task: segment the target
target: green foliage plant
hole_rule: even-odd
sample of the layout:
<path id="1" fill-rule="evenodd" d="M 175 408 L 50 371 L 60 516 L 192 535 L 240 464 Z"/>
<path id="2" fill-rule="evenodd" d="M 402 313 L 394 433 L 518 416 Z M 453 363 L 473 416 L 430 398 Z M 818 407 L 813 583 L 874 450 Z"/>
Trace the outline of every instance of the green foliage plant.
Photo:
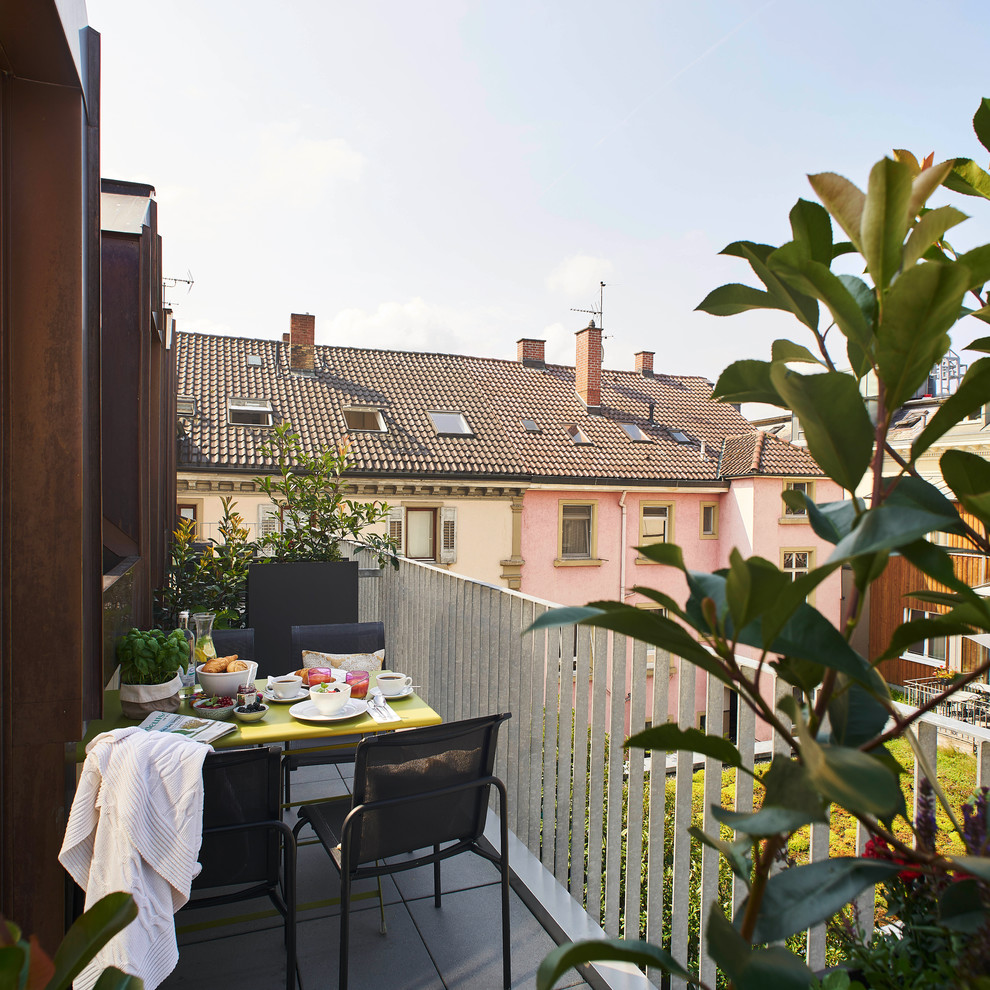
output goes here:
<path id="1" fill-rule="evenodd" d="M 198 541 L 195 521 L 182 519 L 173 535 L 168 581 L 158 594 L 159 614 L 157 620 L 164 626 L 174 627 L 178 622 L 180 612 L 213 612 L 217 615 L 216 627 L 238 627 L 243 626 L 248 568 L 255 555 L 255 546 L 249 539 L 250 533 L 232 498 L 222 497 L 222 511 L 218 529 L 220 540 L 209 539 L 204 546 Z"/>
<path id="2" fill-rule="evenodd" d="M 345 498 L 345 473 L 350 466 L 349 445 L 346 441 L 324 449 L 311 450 L 288 422 L 275 426 L 268 441 L 262 448 L 263 455 L 277 462 L 278 474 L 256 478 L 256 483 L 279 509 L 282 522 L 281 530 L 264 535 L 258 542 L 258 551 L 275 561 L 338 561 L 344 558 L 339 547 L 342 540 L 351 540 L 376 553 L 380 566 L 388 559 L 396 568 L 395 546 L 388 536 L 365 532 L 368 528 L 388 518 L 388 503 L 376 501 L 362 502 Z"/>
<path id="3" fill-rule="evenodd" d="M 80 916 L 66 934 L 53 959 L 47 955 L 33 936 L 26 940 L 18 926 L 0 916 L 0 990 L 69 990 L 75 978 L 109 940 L 137 917 L 138 910 L 132 894 L 116 892 L 104 897 Z M 140 978 L 127 974 L 114 967 L 108 967 L 97 979 L 93 990 L 142 990 L 144 984 Z"/>
<path id="4" fill-rule="evenodd" d="M 121 669 L 121 682 L 129 684 L 156 684 L 165 683 L 174 678 L 180 668 L 184 670 L 188 667 L 189 657 L 188 641 L 180 628 L 167 634 L 160 629 L 142 630 L 133 628 L 117 641 L 116 654 Z"/>
<path id="5" fill-rule="evenodd" d="M 684 603 L 648 587 L 634 589 L 667 611 L 647 611 L 616 601 L 553 610 L 540 618 L 534 628 L 579 624 L 607 628 L 677 655 L 723 683 L 776 732 L 786 748 L 757 781 L 759 811 L 748 813 L 714 805 L 715 820 L 735 831 L 735 842 L 692 832 L 724 857 L 749 892 L 731 919 L 716 902 L 704 922 L 709 953 L 730 988 L 804 990 L 816 982 L 804 960 L 783 946 L 792 936 L 831 917 L 865 890 L 909 867 L 926 876 L 956 878 L 965 872 L 977 885 L 990 882 L 990 855 L 947 855 L 920 842 L 898 839 L 895 822 L 910 822 L 899 781 L 904 771 L 886 749 L 892 739 L 906 737 L 957 834 L 963 828 L 937 783 L 912 727 L 921 715 L 988 671 L 986 662 L 953 681 L 923 707 L 904 715 L 894 704 L 876 666 L 924 638 L 990 630 L 990 604 L 956 576 L 948 551 L 926 538 L 935 532 L 956 534 L 975 552 L 990 555 L 990 464 L 976 454 L 948 449 L 939 460 L 944 481 L 977 524 L 969 525 L 946 496 L 917 472 L 916 461 L 955 424 L 990 401 L 990 358 L 979 357 L 902 457 L 887 443 L 893 415 L 914 394 L 949 348 L 949 329 L 964 316 L 990 322 L 985 284 L 990 280 L 990 244 L 957 253 L 944 236 L 967 217 L 954 206 L 926 206 L 937 189 L 990 200 L 990 176 L 968 158 L 936 163 L 900 151 L 873 166 L 865 192 L 833 172 L 808 177 L 821 203 L 799 200 L 790 213 L 792 240 L 778 247 L 739 240 L 722 253 L 747 261 L 762 286 L 726 285 L 712 291 L 698 308 L 724 317 L 757 308 L 788 312 L 801 324 L 809 345 L 787 340 L 774 341 L 770 361 L 739 360 L 721 373 L 713 397 L 728 402 L 764 402 L 792 411 L 801 421 L 810 451 L 826 474 L 850 494 L 845 500 L 818 505 L 798 490 L 784 493 L 789 506 L 806 511 L 814 533 L 834 546 L 828 560 L 794 582 L 773 562 L 732 550 L 728 567 L 711 573 L 689 570 L 674 543 L 638 548 L 643 557 L 681 572 L 689 590 Z M 900 554 L 939 589 L 910 593 L 942 610 L 938 616 L 902 623 L 875 656 L 863 657 L 851 644 L 868 590 L 893 554 Z M 774 870 L 792 835 L 812 822 L 825 822 L 833 804 L 858 820 L 899 862 L 851 855 Z M 708 985 L 662 947 L 640 941 L 610 940 L 562 945 L 545 959 L 538 972 L 538 990 L 549 990 L 569 967 L 604 958 L 658 968 L 704 989 Z M 736 748 L 725 739 L 667 725 L 645 730 L 625 742 L 630 748 L 698 751 L 749 774 Z M 854 579 L 837 629 L 807 601 L 816 585 L 845 565 Z M 941 924 L 965 921 L 986 932 L 986 901 L 975 897 L 938 902 Z M 775 706 L 760 693 L 760 674 L 768 666 L 795 691 Z M 973 121 L 978 139 L 990 151 L 990 101 L 984 99 Z M 740 645 L 757 651 L 756 671 L 736 662 Z M 851 275 L 832 269 L 844 255 L 852 255 Z M 990 354 L 990 336 L 972 342 L 970 350 Z M 959 972 L 957 986 L 974 986 Z"/>

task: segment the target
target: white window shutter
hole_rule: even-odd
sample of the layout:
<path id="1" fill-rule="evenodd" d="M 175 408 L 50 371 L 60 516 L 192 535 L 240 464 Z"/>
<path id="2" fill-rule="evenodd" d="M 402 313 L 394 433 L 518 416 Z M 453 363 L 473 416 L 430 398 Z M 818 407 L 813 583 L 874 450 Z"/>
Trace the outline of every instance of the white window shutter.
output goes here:
<path id="1" fill-rule="evenodd" d="M 447 564 L 456 562 L 456 507 L 446 506 L 441 508 L 440 532 L 440 544 L 439 563 Z"/>
<path id="2" fill-rule="evenodd" d="M 258 534 L 259 538 L 269 535 L 269 534 L 279 532 L 281 528 L 280 512 L 278 507 L 271 503 L 263 503 L 258 505 Z"/>
<path id="3" fill-rule="evenodd" d="M 400 506 L 394 506 L 389 508 L 389 536 L 396 546 L 399 553 L 404 552 L 404 508 Z"/>

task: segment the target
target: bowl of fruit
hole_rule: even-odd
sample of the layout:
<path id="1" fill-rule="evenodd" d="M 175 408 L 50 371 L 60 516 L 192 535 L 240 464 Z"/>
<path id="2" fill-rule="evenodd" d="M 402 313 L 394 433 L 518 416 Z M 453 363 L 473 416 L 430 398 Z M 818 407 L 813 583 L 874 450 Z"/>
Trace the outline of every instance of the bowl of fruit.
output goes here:
<path id="1" fill-rule="evenodd" d="M 237 719 L 243 722 L 251 722 L 258 721 L 266 715 L 270 707 L 262 702 L 257 701 L 249 705 L 234 708 L 234 714 Z"/>
<path id="2" fill-rule="evenodd" d="M 319 684 L 310 688 L 310 697 L 321 715 L 335 715 L 351 700 L 351 689 L 349 685 L 338 682 L 328 682 Z"/>
<path id="3" fill-rule="evenodd" d="M 219 720 L 228 719 L 235 709 L 235 700 L 229 696 L 220 696 L 214 695 L 194 702 L 191 706 L 196 715 L 203 718 Z"/>

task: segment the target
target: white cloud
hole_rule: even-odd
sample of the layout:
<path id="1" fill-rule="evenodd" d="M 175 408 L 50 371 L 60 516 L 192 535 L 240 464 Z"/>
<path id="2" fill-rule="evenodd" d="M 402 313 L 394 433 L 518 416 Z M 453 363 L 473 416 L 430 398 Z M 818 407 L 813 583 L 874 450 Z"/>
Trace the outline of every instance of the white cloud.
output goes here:
<path id="1" fill-rule="evenodd" d="M 575 255 L 561 262 L 546 278 L 547 289 L 571 296 L 589 297 L 597 301 L 599 283 L 607 280 L 613 269 L 612 263 L 606 259 L 587 255 Z"/>

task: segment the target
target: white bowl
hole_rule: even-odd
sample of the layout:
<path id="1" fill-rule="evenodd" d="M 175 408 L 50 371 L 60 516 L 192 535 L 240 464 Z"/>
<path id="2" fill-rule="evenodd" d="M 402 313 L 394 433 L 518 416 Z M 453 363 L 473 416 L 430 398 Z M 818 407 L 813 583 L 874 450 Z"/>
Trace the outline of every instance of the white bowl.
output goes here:
<path id="1" fill-rule="evenodd" d="M 250 722 L 259 721 L 268 713 L 269 707 L 262 702 L 261 710 L 254 712 L 241 712 L 236 706 L 233 713 L 237 719 L 244 722 Z"/>
<path id="2" fill-rule="evenodd" d="M 321 691 L 316 688 L 310 688 L 310 698 L 322 715 L 332 715 L 338 713 L 347 703 L 350 699 L 351 693 L 350 685 L 331 682 L 332 686 L 326 691 Z"/>
<path id="3" fill-rule="evenodd" d="M 234 697 L 240 685 L 249 683 L 253 686 L 257 673 L 257 661 L 245 661 L 248 665 L 248 670 L 241 671 L 214 673 L 204 672 L 201 664 L 197 668 L 197 677 L 202 686 L 206 695 L 225 696 Z"/>

